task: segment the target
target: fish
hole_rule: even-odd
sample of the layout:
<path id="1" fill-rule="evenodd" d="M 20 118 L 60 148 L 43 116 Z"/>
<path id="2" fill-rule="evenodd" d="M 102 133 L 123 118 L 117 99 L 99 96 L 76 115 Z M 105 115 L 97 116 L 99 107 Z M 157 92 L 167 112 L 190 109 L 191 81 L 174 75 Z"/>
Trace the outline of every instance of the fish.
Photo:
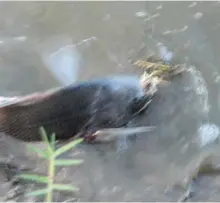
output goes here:
<path id="1" fill-rule="evenodd" d="M 61 141 L 79 137 L 83 137 L 85 142 L 104 141 L 108 141 L 126 133 L 128 134 L 147 132 L 152 131 L 155 127 L 149 126 L 145 126 L 128 128 L 127 125 L 131 120 L 138 116 L 147 109 L 153 98 L 155 93 L 155 86 L 149 81 L 140 80 L 139 76 L 133 75 L 114 75 L 77 82 L 64 87 L 55 88 L 44 92 L 37 92 L 29 95 L 9 97 L 0 97 L 0 131 L 13 138 L 27 142 L 36 142 L 41 141 L 41 136 L 38 129 L 43 126 L 49 134 L 56 133 L 56 139 Z M 152 93 L 152 87 L 154 90 Z"/>

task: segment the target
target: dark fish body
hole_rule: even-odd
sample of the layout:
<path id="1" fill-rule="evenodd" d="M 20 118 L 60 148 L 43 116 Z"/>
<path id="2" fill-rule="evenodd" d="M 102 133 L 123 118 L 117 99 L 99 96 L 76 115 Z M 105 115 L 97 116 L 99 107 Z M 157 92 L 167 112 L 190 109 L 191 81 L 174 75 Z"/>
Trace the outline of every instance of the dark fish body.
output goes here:
<path id="1" fill-rule="evenodd" d="M 39 133 L 39 127 L 43 126 L 49 134 L 55 131 L 57 140 L 66 140 L 78 134 L 81 136 L 85 136 L 95 132 L 100 129 L 123 127 L 141 111 L 145 109 L 146 103 L 150 101 L 150 96 L 145 95 L 145 90 L 141 87 L 139 78 L 134 76 L 113 76 L 81 82 L 62 88 L 43 93 L 39 93 L 24 97 L 18 97 L 18 99 L 11 103 L 0 106 L 0 131 L 5 133 L 10 136 L 25 141 L 41 141 L 41 137 Z"/>

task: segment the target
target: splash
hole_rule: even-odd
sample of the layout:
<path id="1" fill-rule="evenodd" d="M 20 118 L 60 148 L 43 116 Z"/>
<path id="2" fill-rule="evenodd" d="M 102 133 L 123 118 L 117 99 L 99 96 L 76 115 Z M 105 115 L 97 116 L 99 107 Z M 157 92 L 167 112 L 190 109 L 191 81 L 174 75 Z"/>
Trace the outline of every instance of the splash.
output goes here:
<path id="1" fill-rule="evenodd" d="M 75 45 L 71 45 L 73 46 L 68 46 L 61 48 L 56 52 L 52 54 L 51 55 L 49 58 L 49 68 L 50 70 L 61 83 L 61 84 L 65 86 L 70 84 L 75 81 L 76 81 L 78 74 L 79 62 L 79 58 L 80 60 L 79 54 L 76 49 Z"/>
<path id="2" fill-rule="evenodd" d="M 192 79 L 192 87 L 195 92 L 197 96 L 198 102 L 195 103 L 195 107 L 197 108 L 197 111 L 203 113 L 204 116 L 208 116 L 210 109 L 209 98 L 208 92 L 207 85 L 202 75 L 202 73 L 193 66 L 191 66 L 188 71 L 191 73 Z M 218 139 L 220 132 L 220 130 L 218 126 L 212 123 L 207 122 L 202 124 L 197 131 L 197 135 L 198 143 L 201 148 L 206 146 L 212 143 Z"/>
<path id="3" fill-rule="evenodd" d="M 206 123 L 207 124 L 203 124 L 198 130 L 199 142 L 200 147 L 203 147 L 207 145 L 212 143 L 217 140 L 218 136 L 219 138 L 220 131 L 219 127 L 214 124 Z"/>
<path id="4" fill-rule="evenodd" d="M 140 12 L 136 12 L 135 15 L 137 17 L 146 17 L 147 15 L 147 13 L 143 11 L 138 11 Z"/>
<path id="5" fill-rule="evenodd" d="M 2 97 L 1 95 L 0 100 L 0 107 L 4 107 L 6 105 L 10 105 L 8 104 L 14 103 L 18 101 L 18 97 Z"/>
<path id="6" fill-rule="evenodd" d="M 198 11 L 195 15 L 194 13 L 194 17 L 193 15 L 194 19 L 199 20 L 201 17 L 202 19 L 203 13 L 199 12 Z"/>
<path id="7" fill-rule="evenodd" d="M 71 44 L 71 42 L 65 43 L 67 45 L 61 47 L 55 51 L 44 54 L 43 58 L 46 64 L 46 68 L 49 70 L 59 83 L 63 86 L 67 86 L 77 81 L 79 74 L 80 69 L 80 65 L 82 58 L 80 51 L 79 53 L 79 49 L 82 45 L 83 46 L 89 47 L 93 41 L 97 40 L 97 38 L 93 36 L 88 38 L 80 40 L 80 41 L 75 44 Z M 54 41 L 53 44 L 55 43 L 56 44 Z"/>
<path id="8" fill-rule="evenodd" d="M 198 104 L 197 102 L 195 106 L 199 109 L 197 110 L 205 114 L 208 114 L 210 110 L 210 106 L 208 96 L 208 92 L 207 85 L 202 75 L 202 73 L 193 66 L 190 66 L 188 70 L 192 77 L 192 87 L 198 97 Z"/>
<path id="9" fill-rule="evenodd" d="M 168 50 L 168 48 L 161 43 L 159 43 L 157 44 L 159 55 L 165 62 L 169 64 L 169 62 L 170 64 L 173 58 L 173 52 Z"/>

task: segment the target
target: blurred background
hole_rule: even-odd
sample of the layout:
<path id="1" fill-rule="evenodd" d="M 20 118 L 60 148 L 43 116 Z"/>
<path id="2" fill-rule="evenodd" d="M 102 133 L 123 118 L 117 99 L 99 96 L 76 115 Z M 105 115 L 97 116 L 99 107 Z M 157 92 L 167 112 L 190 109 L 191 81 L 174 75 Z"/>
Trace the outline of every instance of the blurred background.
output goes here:
<path id="1" fill-rule="evenodd" d="M 175 78 L 170 85 L 162 88 L 148 112 L 138 123 L 144 125 L 156 125 L 157 129 L 148 135 L 138 136 L 136 140 L 128 143 L 128 149 L 120 151 L 111 146 L 84 146 L 75 153 L 81 154 L 85 161 L 83 165 L 75 168 L 61 169 L 59 178 L 67 180 L 81 187 L 79 201 L 176 201 L 182 191 L 170 189 L 169 185 L 182 180 L 199 157 L 208 150 L 218 150 L 219 125 L 220 59 L 219 55 L 220 47 L 220 2 L 158 2 L 0 2 L 0 96 L 12 96 L 26 94 L 59 86 L 65 86 L 74 82 L 87 79 L 106 75 L 116 74 L 135 73 L 134 68 L 130 62 L 145 56 L 151 52 L 157 52 L 161 44 L 173 53 L 174 59 L 177 63 L 186 63 L 188 71 L 181 77 Z M 34 167 L 39 170 L 43 168 L 42 163 L 27 157 L 22 143 L 2 137 L 0 145 L 1 156 L 14 156 L 17 162 Z M 219 178 L 206 177 L 201 183 L 200 188 L 191 201 L 219 201 Z M 54 201 L 63 201 L 72 197 L 57 195 Z M 2 183 L 2 198 L 8 186 Z"/>

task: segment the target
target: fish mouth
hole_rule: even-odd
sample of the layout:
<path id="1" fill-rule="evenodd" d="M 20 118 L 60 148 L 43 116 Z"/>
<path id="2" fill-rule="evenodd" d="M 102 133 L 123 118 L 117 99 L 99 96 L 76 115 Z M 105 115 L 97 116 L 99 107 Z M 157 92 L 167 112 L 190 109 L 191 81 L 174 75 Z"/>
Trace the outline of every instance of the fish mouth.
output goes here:
<path id="1" fill-rule="evenodd" d="M 161 81 L 157 78 L 152 76 L 153 75 L 147 74 L 145 71 L 145 73 L 141 75 L 140 80 L 140 84 L 143 89 L 146 96 L 152 97 L 157 93 L 158 89 L 158 85 L 159 85 Z"/>

